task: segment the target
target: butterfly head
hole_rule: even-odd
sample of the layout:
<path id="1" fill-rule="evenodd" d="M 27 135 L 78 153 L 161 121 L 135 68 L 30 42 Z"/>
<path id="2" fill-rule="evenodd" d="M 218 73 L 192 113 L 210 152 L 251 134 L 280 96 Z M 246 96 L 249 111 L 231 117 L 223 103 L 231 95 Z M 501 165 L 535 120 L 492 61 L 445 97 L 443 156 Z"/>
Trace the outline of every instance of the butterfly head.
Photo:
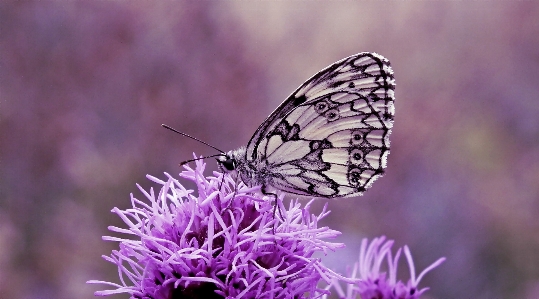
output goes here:
<path id="1" fill-rule="evenodd" d="M 236 161 L 234 157 L 232 152 L 227 152 L 229 153 L 224 153 L 216 158 L 219 168 L 223 173 L 227 173 L 232 172 L 236 170 Z"/>
<path id="2" fill-rule="evenodd" d="M 245 155 L 245 147 L 239 147 L 241 148 L 225 153 L 223 153 L 216 158 L 218 165 L 220 171 L 224 173 L 231 173 L 240 172 L 240 173 L 244 172 L 246 164 Z"/>

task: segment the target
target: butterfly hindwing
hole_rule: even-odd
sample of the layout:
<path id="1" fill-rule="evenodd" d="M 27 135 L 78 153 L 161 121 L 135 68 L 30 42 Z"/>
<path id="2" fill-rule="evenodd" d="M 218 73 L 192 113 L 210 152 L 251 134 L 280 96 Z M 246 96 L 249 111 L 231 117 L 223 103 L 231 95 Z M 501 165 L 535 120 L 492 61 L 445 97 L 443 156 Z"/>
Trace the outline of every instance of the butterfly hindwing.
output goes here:
<path id="1" fill-rule="evenodd" d="M 389 149 L 389 136 L 393 124 L 394 106 L 394 82 L 393 73 L 388 60 L 375 53 L 359 53 L 337 62 L 318 73 L 302 85 L 277 108 L 257 130 L 246 148 L 245 158 L 248 163 L 264 164 L 264 169 L 269 173 L 267 184 L 286 192 L 311 196 L 332 197 L 345 197 L 359 195 L 377 178 L 383 174 Z"/>

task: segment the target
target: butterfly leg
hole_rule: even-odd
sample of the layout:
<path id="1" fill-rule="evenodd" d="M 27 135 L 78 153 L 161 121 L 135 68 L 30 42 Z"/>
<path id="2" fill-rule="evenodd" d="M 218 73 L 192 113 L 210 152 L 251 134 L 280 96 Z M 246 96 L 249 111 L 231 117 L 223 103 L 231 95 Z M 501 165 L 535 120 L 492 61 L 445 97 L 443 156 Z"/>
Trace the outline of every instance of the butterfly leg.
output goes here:
<path id="1" fill-rule="evenodd" d="M 222 211 L 225 212 L 227 210 L 231 209 L 232 204 L 235 198 L 237 192 L 237 188 L 240 181 L 239 180 L 239 176 L 237 176 L 233 178 L 235 182 L 233 185 L 234 187 L 234 189 L 232 197 L 228 203 L 227 207 Z M 223 175 L 223 180 L 224 178 L 224 173 Z"/>
<path id="2" fill-rule="evenodd" d="M 262 186 L 261 191 L 263 195 L 270 196 L 274 197 L 274 204 L 273 202 L 274 207 L 273 214 L 275 221 L 273 227 L 273 235 L 275 235 L 275 228 L 277 224 L 277 219 L 276 214 L 277 216 L 277 211 L 279 211 L 279 214 L 283 220 L 284 218 L 282 212 L 280 208 L 278 210 L 278 202 L 277 202 L 279 198 L 278 198 L 277 194 L 269 192 L 268 193 L 265 186 Z"/>
<path id="3" fill-rule="evenodd" d="M 221 192 L 221 188 L 223 187 L 225 174 L 223 172 L 221 175 L 221 179 L 218 186 L 218 191 Z M 220 199 L 219 202 L 219 208 L 221 208 L 221 200 L 223 199 Z"/>

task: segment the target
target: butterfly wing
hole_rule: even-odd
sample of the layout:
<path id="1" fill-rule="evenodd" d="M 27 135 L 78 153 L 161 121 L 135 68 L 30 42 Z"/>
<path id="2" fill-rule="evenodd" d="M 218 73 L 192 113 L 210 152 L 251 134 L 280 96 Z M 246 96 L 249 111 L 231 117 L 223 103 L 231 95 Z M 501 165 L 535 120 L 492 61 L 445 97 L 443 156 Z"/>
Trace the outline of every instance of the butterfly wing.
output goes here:
<path id="1" fill-rule="evenodd" d="M 388 60 L 377 54 L 364 52 L 349 57 L 335 63 L 313 76 L 288 97 L 259 127 L 247 145 L 245 158 L 250 163 L 260 165 L 268 175 L 266 185 L 291 193 L 321 197 L 346 197 L 359 195 L 383 174 L 389 149 L 389 137 L 393 124 L 395 83 L 392 70 Z"/>

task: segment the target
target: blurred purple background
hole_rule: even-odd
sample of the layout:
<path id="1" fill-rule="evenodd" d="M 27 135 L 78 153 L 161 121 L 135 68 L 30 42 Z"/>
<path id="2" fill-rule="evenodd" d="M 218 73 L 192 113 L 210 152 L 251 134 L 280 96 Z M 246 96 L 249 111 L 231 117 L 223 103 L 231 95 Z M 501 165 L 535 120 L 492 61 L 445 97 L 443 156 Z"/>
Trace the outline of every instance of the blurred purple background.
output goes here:
<path id="1" fill-rule="evenodd" d="M 130 191 L 140 195 L 134 183 L 149 187 L 145 174 L 164 177 L 163 172 L 179 173 L 178 163 L 196 154 L 210 155 L 216 151 L 161 128 L 163 122 L 228 151 L 246 143 L 258 126 L 273 109 L 311 75 L 341 58 L 363 51 L 376 51 L 391 60 L 397 83 L 396 117 L 387 172 L 363 197 L 330 201 L 331 216 L 322 224 L 342 231 L 346 249 L 325 259 L 341 272 L 358 258 L 360 238 L 384 235 L 396 240 L 396 246 L 409 245 L 417 265 L 421 270 L 442 255 L 449 260 L 427 276 L 421 285 L 431 287 L 425 298 L 539 298 L 539 2 L 486 1 L 310 2 L 193 2 L 102 1 L 14 2 L 0 2 L 0 298 L 93 298 L 93 292 L 103 288 L 84 284 L 89 279 L 118 281 L 116 268 L 100 258 L 118 245 L 101 241 L 109 225 L 122 225 L 110 211 L 113 207 L 128 208 Z M 215 162 L 209 159 L 209 170 L 216 170 Z"/>

